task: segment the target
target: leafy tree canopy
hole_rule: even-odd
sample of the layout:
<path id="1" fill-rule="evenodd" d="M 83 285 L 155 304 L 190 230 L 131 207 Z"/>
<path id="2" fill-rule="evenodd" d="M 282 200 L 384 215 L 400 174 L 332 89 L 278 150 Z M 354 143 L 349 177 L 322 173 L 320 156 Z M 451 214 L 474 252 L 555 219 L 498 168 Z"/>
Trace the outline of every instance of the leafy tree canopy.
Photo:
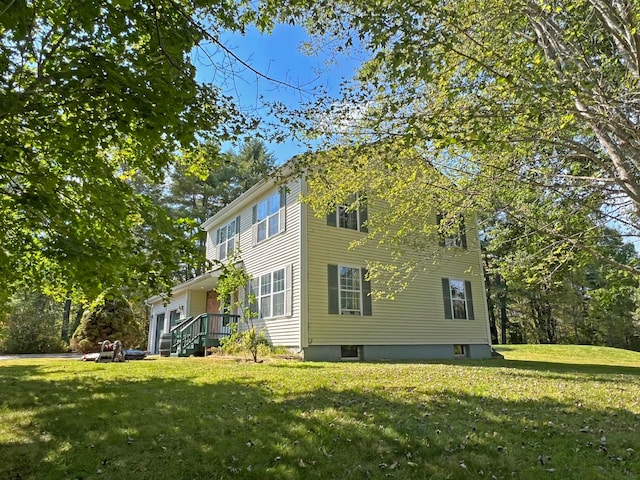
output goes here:
<path id="1" fill-rule="evenodd" d="M 0 352 L 11 353 L 46 353 L 63 352 L 68 350 L 68 346 L 60 337 L 60 321 L 62 310 L 61 305 L 39 292 L 30 292 L 20 291 L 15 293 L 4 309 L 3 313 L 0 317 Z"/>
<path id="2" fill-rule="evenodd" d="M 175 218 L 191 218 L 199 225 L 251 187 L 274 171 L 275 165 L 275 157 L 261 140 L 252 139 L 245 142 L 238 151 L 221 152 L 220 147 L 217 143 L 207 142 L 194 148 L 182 157 L 170 175 L 168 193 L 160 200 Z"/>
<path id="3" fill-rule="evenodd" d="M 170 174 L 168 180 L 169 184 L 165 192 L 154 192 L 156 204 L 162 206 L 170 217 L 186 226 L 185 234 L 196 245 L 198 254 L 190 262 L 183 265 L 176 280 L 185 281 L 195 275 L 201 274 L 205 267 L 206 233 L 199 229 L 201 224 L 259 181 L 272 173 L 275 167 L 275 157 L 266 147 L 262 140 L 252 139 L 244 142 L 238 151 L 221 152 L 220 147 L 217 143 L 209 141 L 195 147 L 182 155 Z"/>
<path id="4" fill-rule="evenodd" d="M 174 161 L 176 152 L 211 136 L 221 141 L 241 133 L 249 123 L 216 85 L 196 83 L 193 49 L 206 43 L 222 49 L 216 34 L 222 30 L 242 30 L 253 13 L 241 2 L 220 0 L 193 3 L 180 0 L 79 2 L 67 0 L 12 0 L 0 7 L 0 212 L 0 271 L 4 289 L 14 280 L 32 281 L 38 279 L 67 291 L 71 282 L 92 296 L 103 289 L 121 284 L 142 273 L 153 290 L 161 288 L 185 244 L 171 245 L 169 240 L 185 237 L 162 210 L 153 206 L 147 195 L 133 188 L 138 174 L 155 181 L 162 179 L 165 167 Z"/>
<path id="5" fill-rule="evenodd" d="M 328 140 L 326 145 L 348 145 L 355 156 L 335 148 L 323 156 L 322 172 L 330 172 L 345 190 L 354 177 L 347 172 L 357 169 L 371 179 L 388 178 L 386 188 L 398 214 L 412 217 L 398 232 L 410 244 L 426 223 L 419 212 L 438 210 L 455 217 L 460 210 L 480 212 L 497 201 L 501 209 L 508 209 L 521 184 L 536 191 L 538 196 L 560 194 L 587 207 L 605 223 L 615 221 L 637 235 L 637 217 L 640 210 L 640 130 L 637 125 L 640 108 L 640 3 L 632 1 L 574 0 L 561 2 L 477 0 L 412 2 L 326 1 L 287 2 L 283 8 L 275 2 L 264 2 L 263 12 L 268 16 L 277 12 L 283 20 L 303 23 L 316 39 L 327 40 L 338 49 L 362 48 L 368 56 L 353 82 L 345 86 L 341 99 L 321 98 L 292 123 Z M 589 244 L 593 229 L 573 232 L 569 242 Z M 449 179 L 449 188 L 444 188 L 437 175 Z M 538 219 L 536 211 L 529 219 L 532 226 Z M 369 154 L 376 147 L 378 155 Z"/>

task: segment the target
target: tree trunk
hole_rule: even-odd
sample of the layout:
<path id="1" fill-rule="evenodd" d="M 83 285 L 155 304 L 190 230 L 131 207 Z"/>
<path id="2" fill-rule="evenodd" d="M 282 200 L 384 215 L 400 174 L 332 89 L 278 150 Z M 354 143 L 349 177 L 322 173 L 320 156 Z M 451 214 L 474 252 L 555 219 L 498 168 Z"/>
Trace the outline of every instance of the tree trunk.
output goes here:
<path id="1" fill-rule="evenodd" d="M 506 291 L 499 296 L 500 308 L 501 337 L 502 344 L 507 344 L 507 332 L 509 323 L 507 311 L 507 297 Z"/>
<path id="2" fill-rule="evenodd" d="M 556 335 L 557 320 L 553 316 L 553 311 L 552 306 L 547 297 L 548 288 L 543 286 L 531 299 L 531 307 L 538 338 L 538 342 L 542 344 L 555 344 L 557 340 Z"/>
<path id="3" fill-rule="evenodd" d="M 72 302 L 70 298 L 67 298 L 65 301 L 62 322 L 61 337 L 65 342 L 69 342 L 69 325 L 71 309 Z"/>
<path id="4" fill-rule="evenodd" d="M 537 336 L 538 343 L 544 344 L 548 343 L 547 338 L 544 315 L 542 309 L 541 305 L 542 301 L 536 293 L 531 299 L 531 308 L 532 314 Z"/>
<path id="5" fill-rule="evenodd" d="M 486 291 L 487 305 L 489 317 L 489 324 L 490 328 L 491 340 L 493 344 L 498 344 L 498 338 L 496 320 L 495 308 L 496 306 L 493 298 L 492 283 L 492 278 L 490 274 L 485 273 L 485 286 Z M 484 258 L 485 268 L 485 272 L 488 270 L 488 261 L 485 253 Z"/>
<path id="6" fill-rule="evenodd" d="M 488 300 L 489 306 L 489 311 L 490 331 L 492 344 L 498 344 L 499 340 L 498 339 L 497 322 L 494 302 Z"/>
<path id="7" fill-rule="evenodd" d="M 72 323 L 70 330 L 72 333 L 71 332 L 71 336 L 74 334 L 81 322 L 84 311 L 84 307 L 83 305 L 79 305 L 74 320 L 73 325 Z"/>
<path id="8" fill-rule="evenodd" d="M 544 343 L 554 344 L 557 342 L 556 333 L 557 328 L 556 321 L 552 314 L 552 306 L 548 301 L 544 301 L 542 308 L 546 338 L 546 342 Z"/>

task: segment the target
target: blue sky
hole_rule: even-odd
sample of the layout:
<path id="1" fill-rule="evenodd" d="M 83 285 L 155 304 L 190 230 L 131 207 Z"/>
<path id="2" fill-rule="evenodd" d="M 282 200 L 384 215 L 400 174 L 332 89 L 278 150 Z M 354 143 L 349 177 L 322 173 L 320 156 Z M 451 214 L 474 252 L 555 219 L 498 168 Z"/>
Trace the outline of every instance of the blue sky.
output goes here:
<path id="1" fill-rule="evenodd" d="M 225 93 L 236 98 L 242 107 L 250 111 L 255 111 L 268 122 L 267 110 L 264 106 L 261 97 L 270 101 L 282 102 L 290 107 L 296 107 L 302 102 L 312 100 L 314 88 L 326 87 L 333 96 L 339 94 L 339 84 L 343 78 L 350 78 L 358 64 L 358 60 L 344 56 L 333 59 L 330 63 L 327 54 L 309 56 L 301 51 L 301 44 L 308 38 L 303 28 L 278 24 L 271 35 L 263 35 L 253 28 L 249 29 L 245 35 L 227 33 L 221 37 L 222 43 L 244 62 L 259 72 L 276 80 L 299 88 L 291 88 L 262 78 L 229 57 L 217 51 L 215 59 L 218 64 L 222 63 L 222 68 L 217 69 L 210 65 L 208 59 L 196 52 L 194 61 L 198 68 L 198 80 L 224 86 Z M 303 151 L 304 146 L 292 139 L 281 144 L 268 143 L 269 150 L 275 154 L 278 164 Z M 234 76 L 229 76 L 222 72 L 228 72 L 229 68 L 233 68 Z"/>

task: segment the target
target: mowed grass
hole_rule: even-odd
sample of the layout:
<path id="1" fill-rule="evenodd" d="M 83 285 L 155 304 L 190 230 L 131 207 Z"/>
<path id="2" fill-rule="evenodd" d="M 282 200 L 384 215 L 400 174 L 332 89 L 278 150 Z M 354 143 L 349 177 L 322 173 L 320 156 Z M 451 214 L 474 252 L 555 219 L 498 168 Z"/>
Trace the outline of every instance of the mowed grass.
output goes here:
<path id="1" fill-rule="evenodd" d="M 0 362 L 0 479 L 300 479 L 640 479 L 640 353 L 590 347 L 507 347 L 502 350 L 505 360 L 416 363 L 305 363 L 277 359 L 259 364 L 215 358 L 159 358 L 121 364 L 99 364 L 68 360 L 20 360 Z"/>
<path id="2" fill-rule="evenodd" d="M 640 352 L 604 347 L 597 347 L 581 345 L 506 345 L 494 347 L 509 360 L 529 362 L 548 362 L 564 364 L 569 364 L 613 366 L 628 366 L 640 368 Z"/>

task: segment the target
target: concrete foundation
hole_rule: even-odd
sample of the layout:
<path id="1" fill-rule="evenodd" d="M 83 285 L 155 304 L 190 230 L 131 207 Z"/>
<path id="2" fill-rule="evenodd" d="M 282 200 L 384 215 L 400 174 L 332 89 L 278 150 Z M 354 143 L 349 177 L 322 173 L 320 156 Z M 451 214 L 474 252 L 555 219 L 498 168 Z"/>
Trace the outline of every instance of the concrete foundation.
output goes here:
<path id="1" fill-rule="evenodd" d="M 341 345 L 310 346 L 303 349 L 303 357 L 305 361 L 326 361 L 330 362 L 347 361 L 421 360 L 446 359 L 461 358 L 454 354 L 454 344 L 444 344 L 442 345 L 364 345 L 358 346 L 358 354 L 354 357 L 343 358 Z M 477 359 L 491 359 L 491 346 L 486 344 L 464 345 L 464 358 Z"/>

